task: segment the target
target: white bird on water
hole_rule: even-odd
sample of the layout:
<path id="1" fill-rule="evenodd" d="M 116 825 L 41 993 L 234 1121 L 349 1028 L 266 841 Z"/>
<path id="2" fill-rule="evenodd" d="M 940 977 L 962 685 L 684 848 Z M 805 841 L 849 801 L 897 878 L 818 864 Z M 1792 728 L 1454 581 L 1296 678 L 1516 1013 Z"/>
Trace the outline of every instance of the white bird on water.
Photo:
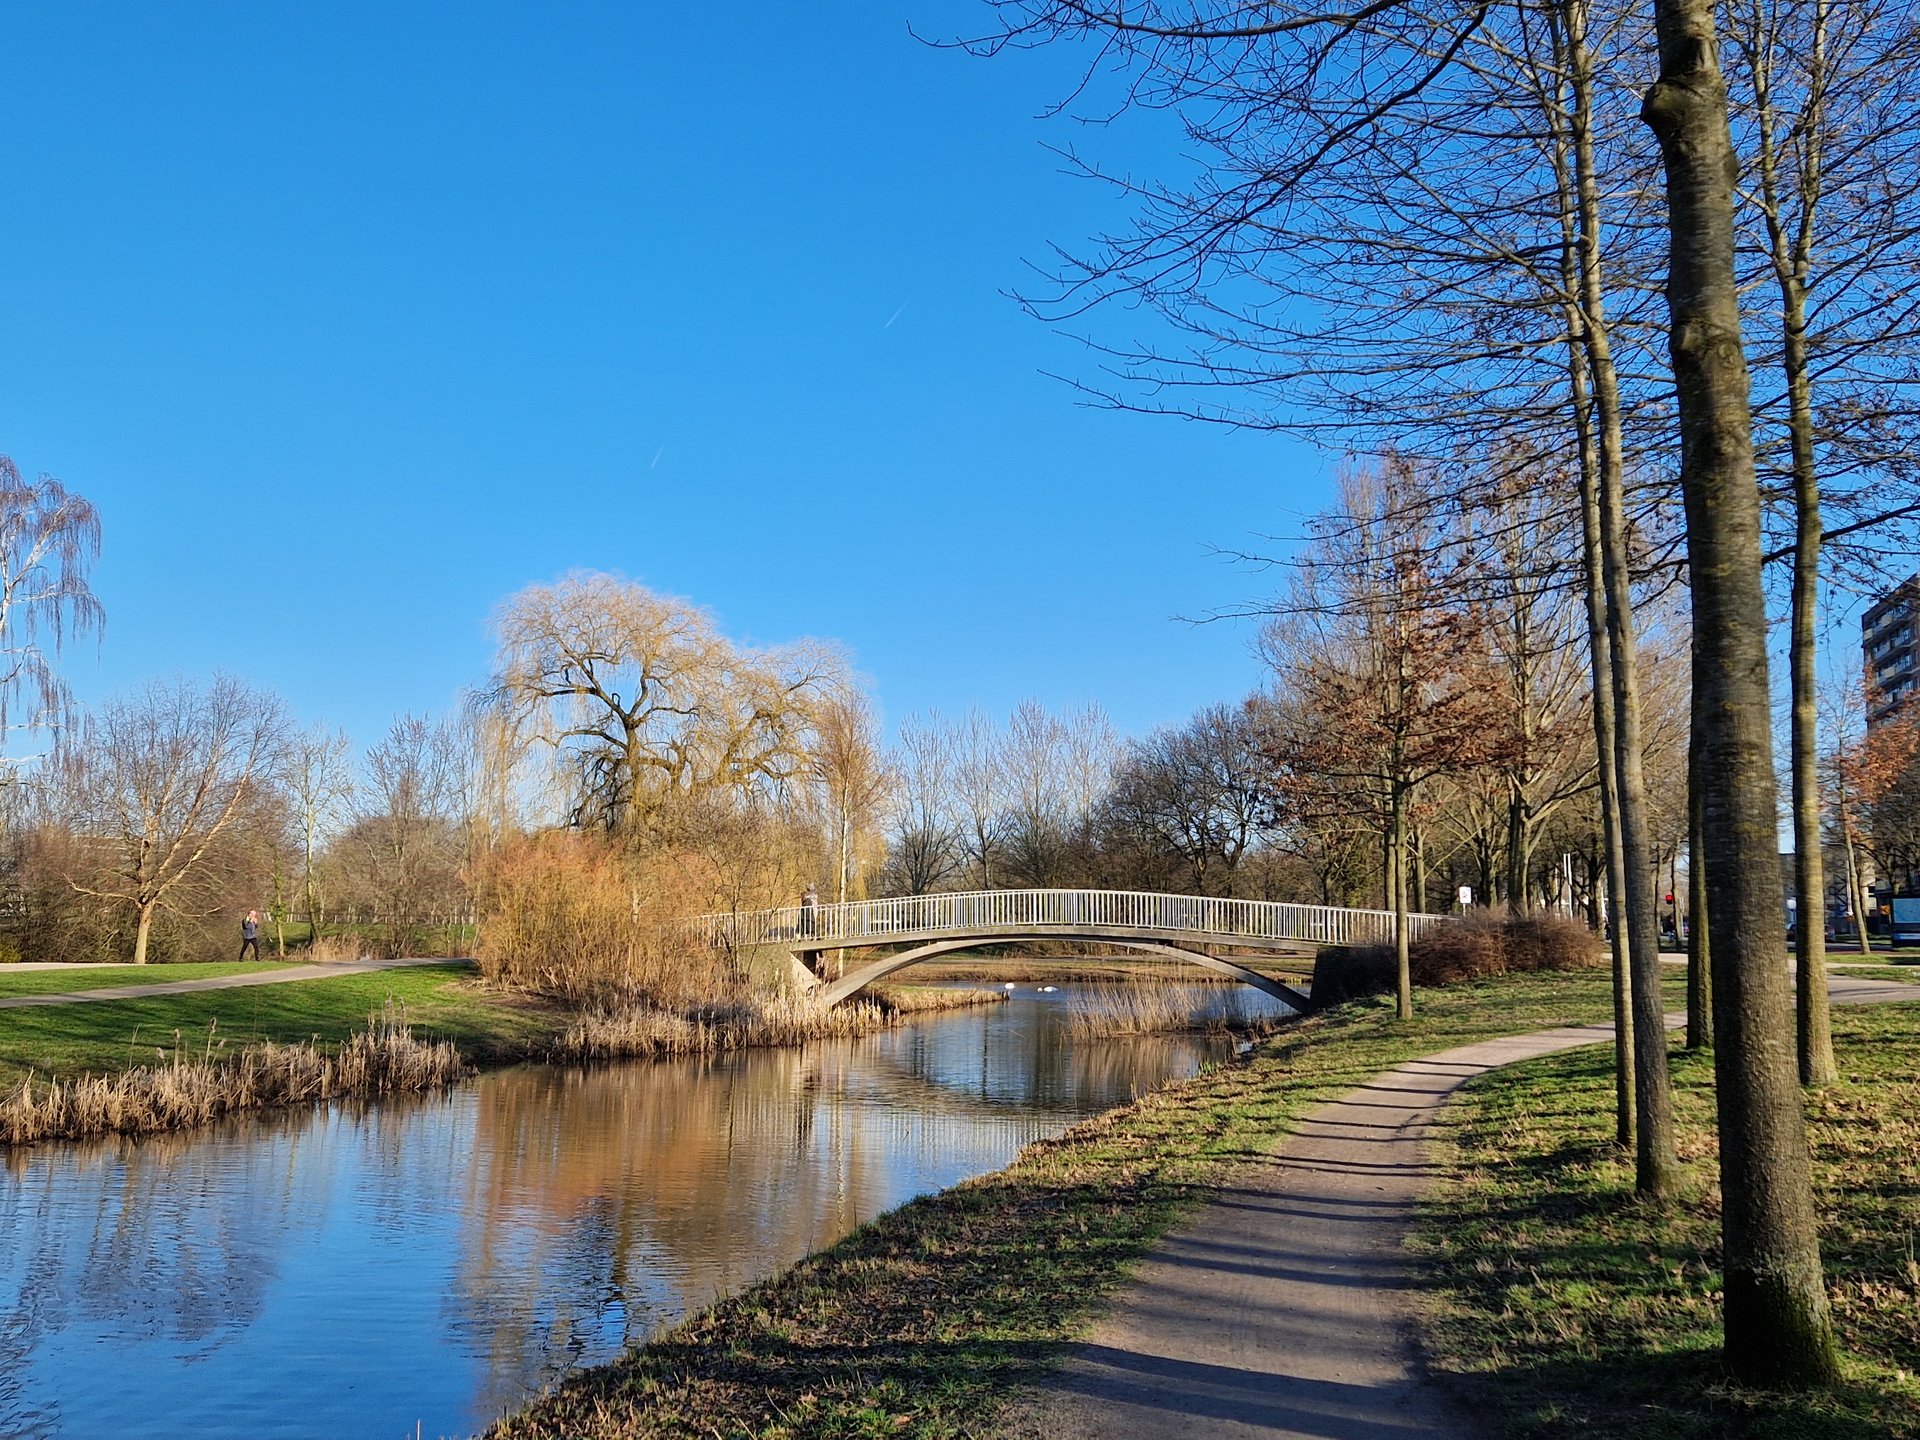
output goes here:
<path id="1" fill-rule="evenodd" d="M 1041 993 L 1057 993 L 1059 987 L 1051 985 L 1039 987 Z"/>
<path id="2" fill-rule="evenodd" d="M 1017 988 L 1015 982 L 1006 982 L 1003 988 L 1006 990 L 1011 991 Z"/>

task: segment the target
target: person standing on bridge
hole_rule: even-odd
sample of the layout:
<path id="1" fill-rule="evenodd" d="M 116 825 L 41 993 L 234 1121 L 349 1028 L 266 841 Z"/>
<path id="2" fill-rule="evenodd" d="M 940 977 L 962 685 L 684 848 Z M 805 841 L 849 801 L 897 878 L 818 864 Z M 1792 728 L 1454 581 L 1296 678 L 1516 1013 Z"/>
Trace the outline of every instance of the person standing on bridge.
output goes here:
<path id="1" fill-rule="evenodd" d="M 801 898 L 799 927 L 801 936 L 810 938 L 815 935 L 817 930 L 817 910 L 819 903 L 819 896 L 816 886 L 810 882 L 806 887 Z"/>
<path id="2" fill-rule="evenodd" d="M 261 960 L 258 943 L 259 919 L 257 910 L 249 910 L 241 924 L 242 943 L 239 957 L 242 962 L 247 958 L 247 951 L 251 948 L 255 962 Z"/>

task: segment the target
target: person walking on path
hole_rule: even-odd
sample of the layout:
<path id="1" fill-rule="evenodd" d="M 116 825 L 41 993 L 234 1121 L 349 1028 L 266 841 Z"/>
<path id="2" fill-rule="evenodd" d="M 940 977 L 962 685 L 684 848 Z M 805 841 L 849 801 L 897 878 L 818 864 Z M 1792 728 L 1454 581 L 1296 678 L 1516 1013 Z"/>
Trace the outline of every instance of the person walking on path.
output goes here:
<path id="1" fill-rule="evenodd" d="M 239 960 L 245 961 L 250 947 L 253 952 L 253 958 L 256 962 L 261 959 L 258 942 L 259 918 L 257 910 L 249 910 L 241 924 L 242 941 Z"/>
<path id="2" fill-rule="evenodd" d="M 799 928 L 801 936 L 810 938 L 816 934 L 817 921 L 816 914 L 819 903 L 818 889 L 810 882 L 805 889 L 801 898 Z"/>

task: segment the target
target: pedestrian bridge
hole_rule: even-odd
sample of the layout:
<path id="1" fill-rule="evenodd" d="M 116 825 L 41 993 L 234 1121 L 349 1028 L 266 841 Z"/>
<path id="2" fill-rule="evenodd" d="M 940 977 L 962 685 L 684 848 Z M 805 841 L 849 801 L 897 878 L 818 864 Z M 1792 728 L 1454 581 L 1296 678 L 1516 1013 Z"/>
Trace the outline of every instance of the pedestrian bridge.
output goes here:
<path id="1" fill-rule="evenodd" d="M 1304 1010 L 1303 994 L 1216 951 L 1293 952 L 1317 946 L 1392 942 L 1393 912 L 1250 900 L 1104 890 L 1032 889 L 937 894 L 703 916 L 708 943 L 735 948 L 776 944 L 803 959 L 821 951 L 871 947 L 901 947 L 824 986 L 818 997 L 828 1007 L 913 964 L 987 943 L 1059 940 L 1095 942 L 1180 959 L 1233 977 Z M 1411 939 L 1443 917 L 1413 913 L 1407 917 Z"/>

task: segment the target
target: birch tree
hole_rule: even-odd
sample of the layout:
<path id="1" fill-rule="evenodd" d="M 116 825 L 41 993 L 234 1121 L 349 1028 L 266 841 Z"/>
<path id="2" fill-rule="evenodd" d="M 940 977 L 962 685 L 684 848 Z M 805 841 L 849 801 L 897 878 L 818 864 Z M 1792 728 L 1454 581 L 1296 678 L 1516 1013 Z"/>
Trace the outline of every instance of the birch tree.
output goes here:
<path id="1" fill-rule="evenodd" d="M 93 505 L 48 475 L 28 484 L 11 458 L 0 454 L 0 736 L 15 729 L 59 724 L 71 707 L 70 691 L 54 664 L 66 642 L 101 631 L 105 610 L 89 588 L 88 569 L 99 552 L 102 526 Z"/>
<path id="2" fill-rule="evenodd" d="M 323 841 L 346 817 L 356 789 L 351 742 L 343 730 L 313 727 L 292 735 L 286 744 L 283 772 L 285 786 L 293 803 L 301 848 L 302 884 L 312 938 L 317 941 L 321 932 L 322 912 L 316 862 Z"/>

